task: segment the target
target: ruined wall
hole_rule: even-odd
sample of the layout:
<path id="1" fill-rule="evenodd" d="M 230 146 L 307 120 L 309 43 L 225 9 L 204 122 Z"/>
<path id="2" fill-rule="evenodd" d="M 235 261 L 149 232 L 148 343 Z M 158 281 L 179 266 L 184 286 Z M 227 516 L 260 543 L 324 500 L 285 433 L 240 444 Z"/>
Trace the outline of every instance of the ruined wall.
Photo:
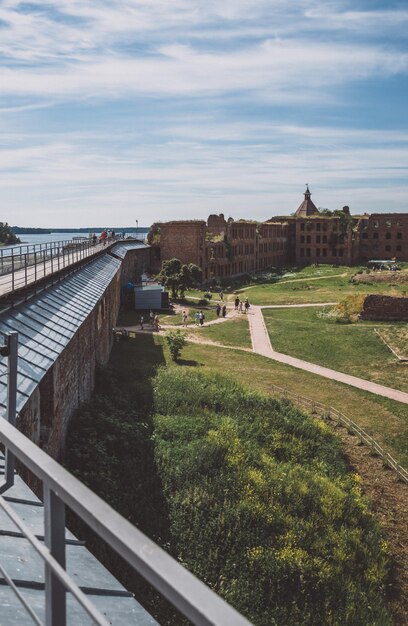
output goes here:
<path id="1" fill-rule="evenodd" d="M 397 297 L 377 295 L 370 295 L 365 298 L 361 319 L 370 320 L 391 320 L 395 321 L 408 320 L 408 298 L 404 297 Z"/>
<path id="2" fill-rule="evenodd" d="M 183 263 L 196 263 L 199 267 L 203 267 L 203 254 L 206 230 L 206 223 L 203 221 L 180 221 L 178 222 L 168 222 L 160 225 L 160 248 L 161 260 L 166 260 L 174 258 L 178 258 Z"/>
<path id="3" fill-rule="evenodd" d="M 389 213 L 387 214 L 372 214 L 363 224 L 360 238 L 360 256 L 362 261 L 366 261 L 372 259 L 391 259 L 395 258 L 402 261 L 408 261 L 408 214 Z"/>

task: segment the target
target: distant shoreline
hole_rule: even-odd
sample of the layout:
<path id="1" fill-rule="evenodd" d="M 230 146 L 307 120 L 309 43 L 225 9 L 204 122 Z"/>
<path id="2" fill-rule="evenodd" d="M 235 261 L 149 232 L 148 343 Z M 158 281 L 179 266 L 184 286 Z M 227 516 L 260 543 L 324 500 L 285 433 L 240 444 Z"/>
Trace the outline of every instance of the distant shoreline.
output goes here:
<path id="1" fill-rule="evenodd" d="M 10 229 L 15 234 L 40 234 L 38 235 L 57 233 L 86 233 L 86 234 L 103 231 L 105 227 L 70 228 L 36 228 L 11 226 Z M 144 227 L 140 226 L 139 228 L 127 226 L 129 227 L 117 227 L 112 229 L 116 232 L 148 232 L 151 227 Z"/>

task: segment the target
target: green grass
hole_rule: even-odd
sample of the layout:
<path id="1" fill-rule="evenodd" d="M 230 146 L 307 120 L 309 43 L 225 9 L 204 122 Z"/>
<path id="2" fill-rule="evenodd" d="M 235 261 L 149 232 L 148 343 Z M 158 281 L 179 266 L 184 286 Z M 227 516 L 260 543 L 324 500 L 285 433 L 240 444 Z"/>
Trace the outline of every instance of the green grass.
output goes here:
<path id="1" fill-rule="evenodd" d="M 356 479 L 347 472 L 338 440 L 324 424 L 309 417 L 291 405 L 248 391 L 225 377 L 176 366 L 159 371 L 154 383 L 155 429 L 155 454 L 169 511 L 171 533 L 177 556 L 194 573 L 258 626 L 269 624 L 324 626 L 328 624 L 350 626 L 386 625 L 391 623 L 384 605 L 384 591 L 388 567 L 386 548 Z"/>
<path id="2" fill-rule="evenodd" d="M 350 282 L 350 278 L 359 268 L 340 267 L 332 268 L 314 267 L 310 266 L 298 272 L 287 273 L 277 279 L 274 283 L 269 282 L 253 285 L 236 290 L 241 299 L 248 297 L 253 304 L 262 305 L 316 303 L 335 302 L 347 296 L 357 294 L 367 294 L 374 293 L 402 295 L 407 289 L 407 285 L 367 284 L 354 284 Z M 338 277 L 337 274 L 346 274 Z"/>
<path id="3" fill-rule="evenodd" d="M 280 352 L 398 389 L 408 392 L 408 366 L 400 363 L 376 334 L 374 329 L 401 328 L 403 323 L 387 324 L 379 322 L 360 322 L 352 324 L 341 324 L 328 321 L 317 316 L 320 309 L 264 309 L 263 313 L 273 348 Z"/>
<path id="4" fill-rule="evenodd" d="M 248 389 L 255 390 L 268 394 L 273 394 L 272 385 L 277 385 L 337 408 L 363 428 L 401 462 L 404 466 L 408 468 L 408 411 L 406 405 L 312 374 L 249 352 L 237 352 L 227 348 L 189 343 L 182 351 L 179 367 L 195 367 L 210 374 L 222 374 L 241 384 Z M 111 361 L 114 367 L 119 366 L 130 386 L 146 371 L 153 371 L 157 364 L 172 363 L 163 336 L 139 335 L 137 339 L 121 344 L 121 357 L 114 350 Z"/>
<path id="5" fill-rule="evenodd" d="M 243 315 L 222 323 L 202 328 L 199 332 L 192 332 L 193 336 L 223 344 L 225 345 L 234 346 L 245 348 L 251 348 L 252 346 L 247 316 Z"/>

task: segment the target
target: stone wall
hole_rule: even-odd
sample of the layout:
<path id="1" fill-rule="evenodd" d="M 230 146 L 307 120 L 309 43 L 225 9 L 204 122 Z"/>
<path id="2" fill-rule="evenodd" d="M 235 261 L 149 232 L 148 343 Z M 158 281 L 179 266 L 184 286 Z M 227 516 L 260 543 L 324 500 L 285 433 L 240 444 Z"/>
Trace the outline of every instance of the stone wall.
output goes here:
<path id="1" fill-rule="evenodd" d="M 404 297 L 397 297 L 377 295 L 368 295 L 365 299 L 361 316 L 362 319 L 371 320 L 385 320 L 399 321 L 408 320 L 408 298 Z"/>
<path id="2" fill-rule="evenodd" d="M 203 256 L 206 228 L 206 223 L 203 221 L 180 221 L 178 222 L 168 222 L 160 225 L 160 250 L 161 260 L 166 260 L 174 258 L 178 258 L 183 263 L 193 263 L 203 268 Z"/>
<path id="3" fill-rule="evenodd" d="M 18 421 L 18 425 L 21 430 L 55 459 L 59 460 L 64 449 L 67 429 L 69 420 L 74 411 L 83 403 L 90 399 L 94 388 L 96 365 L 104 365 L 108 362 L 113 341 L 112 327 L 116 324 L 120 301 L 120 271 L 118 271 L 107 289 L 103 292 L 97 305 L 56 360 L 54 364 L 46 374 L 20 413 Z"/>
<path id="4" fill-rule="evenodd" d="M 125 286 L 129 282 L 135 283 L 139 282 L 141 276 L 145 271 L 150 270 L 153 264 L 151 257 L 152 248 L 139 249 L 129 250 L 122 261 L 121 274 L 121 287 Z"/>

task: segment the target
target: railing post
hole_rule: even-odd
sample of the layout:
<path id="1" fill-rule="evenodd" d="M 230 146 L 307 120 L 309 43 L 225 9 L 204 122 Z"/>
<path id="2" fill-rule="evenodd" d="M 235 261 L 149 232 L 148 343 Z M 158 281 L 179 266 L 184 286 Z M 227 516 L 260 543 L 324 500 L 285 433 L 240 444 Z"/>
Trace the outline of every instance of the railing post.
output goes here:
<path id="1" fill-rule="evenodd" d="M 6 341 L 5 345 L 0 347 L 0 355 L 8 357 L 7 393 L 7 412 L 5 419 L 14 426 L 16 422 L 16 408 L 17 386 L 17 373 L 18 351 L 18 332 L 12 331 L 6 335 Z M 14 455 L 6 448 L 5 457 L 5 479 L 3 483 L 0 487 L 0 493 L 4 493 L 8 489 L 13 486 L 14 482 L 15 459 Z"/>
<path id="2" fill-rule="evenodd" d="M 43 487 L 44 505 L 44 521 L 45 531 L 44 535 L 45 543 L 51 554 L 65 570 L 65 503 L 44 483 Z M 46 562 L 45 564 L 45 600 L 46 626 L 66 626 L 66 591 L 64 586 Z"/>

